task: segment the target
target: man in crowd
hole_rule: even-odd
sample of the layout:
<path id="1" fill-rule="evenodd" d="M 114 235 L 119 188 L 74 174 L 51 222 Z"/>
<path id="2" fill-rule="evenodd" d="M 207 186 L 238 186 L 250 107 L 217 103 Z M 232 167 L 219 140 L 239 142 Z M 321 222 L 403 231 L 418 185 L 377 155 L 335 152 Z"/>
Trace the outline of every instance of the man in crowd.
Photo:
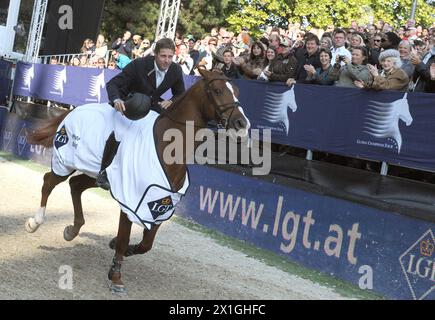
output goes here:
<path id="1" fill-rule="evenodd" d="M 345 30 L 340 29 L 336 29 L 334 32 L 333 37 L 333 42 L 334 46 L 332 50 L 331 49 L 332 57 L 331 64 L 335 64 L 338 55 L 340 58 L 340 62 L 341 66 L 345 66 L 345 61 L 346 57 L 350 62 L 352 58 L 350 51 L 345 48 L 346 34 Z"/>
<path id="2" fill-rule="evenodd" d="M 112 49 L 117 51 L 121 54 L 123 54 L 130 58 L 132 58 L 132 51 L 134 46 L 130 38 L 131 38 L 131 33 L 130 31 L 126 31 L 123 36 L 122 38 L 119 38 L 113 42 L 112 47 Z"/>

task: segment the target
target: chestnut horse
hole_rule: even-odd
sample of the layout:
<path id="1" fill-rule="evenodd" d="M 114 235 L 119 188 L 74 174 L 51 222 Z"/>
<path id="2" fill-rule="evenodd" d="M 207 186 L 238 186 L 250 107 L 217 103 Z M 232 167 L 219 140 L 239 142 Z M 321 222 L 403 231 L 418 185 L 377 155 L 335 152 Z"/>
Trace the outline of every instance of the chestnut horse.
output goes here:
<path id="1" fill-rule="evenodd" d="M 177 99 L 171 108 L 161 113 L 155 121 L 152 133 L 154 137 L 155 148 L 162 167 L 170 184 L 172 190 L 180 190 L 187 178 L 187 167 L 185 163 L 166 163 L 163 156 L 165 148 L 169 145 L 170 141 L 164 141 L 164 134 L 169 129 L 178 129 L 183 135 L 183 160 L 189 157 L 193 158 L 193 154 L 186 154 L 186 126 L 193 125 L 195 135 L 200 128 L 205 128 L 210 121 L 214 121 L 218 127 L 238 131 L 238 136 L 248 135 L 249 123 L 237 99 L 238 91 L 221 72 L 199 70 L 203 78 L 195 83 L 185 94 Z M 160 223 L 151 223 L 149 229 L 144 224 L 143 238 L 141 242 L 135 245 L 129 245 L 132 222 L 121 206 L 117 237 L 113 238 L 109 246 L 116 251 L 108 275 L 113 293 L 125 294 L 126 290 L 121 279 L 121 264 L 124 257 L 148 252 L 152 247 Z M 64 239 L 69 242 L 76 237 L 85 223 L 82 206 L 81 195 L 87 189 L 96 187 L 95 177 L 98 172 L 94 172 L 93 177 L 89 173 L 73 176 L 69 181 L 74 210 L 74 225 L 67 226 L 64 231 Z M 35 232 L 44 221 L 45 214 L 48 197 L 56 185 L 68 179 L 71 175 L 63 176 L 56 175 L 53 169 L 44 175 L 40 208 L 34 217 L 28 219 L 25 226 L 27 232 Z M 78 107 L 72 111 L 46 122 L 43 127 L 36 130 L 28 136 L 30 143 L 42 145 L 50 148 L 60 142 L 54 139 L 55 135 L 62 130 L 61 125 Z M 53 152 L 53 162 L 58 160 Z M 196 151 L 197 143 L 192 151 Z M 80 141 L 81 144 L 87 141 Z"/>

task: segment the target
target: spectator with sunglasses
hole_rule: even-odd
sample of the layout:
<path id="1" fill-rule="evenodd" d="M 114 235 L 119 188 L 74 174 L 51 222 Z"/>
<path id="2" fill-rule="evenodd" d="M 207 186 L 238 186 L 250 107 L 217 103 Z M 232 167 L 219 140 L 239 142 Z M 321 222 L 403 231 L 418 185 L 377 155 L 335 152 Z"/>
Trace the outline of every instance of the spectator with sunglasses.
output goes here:
<path id="1" fill-rule="evenodd" d="M 371 45 L 371 49 L 370 47 L 369 54 L 368 63 L 372 65 L 376 65 L 376 66 L 380 67 L 379 58 L 379 56 L 382 50 L 381 44 L 382 40 L 382 35 L 380 34 L 375 34 L 372 38 Z"/>

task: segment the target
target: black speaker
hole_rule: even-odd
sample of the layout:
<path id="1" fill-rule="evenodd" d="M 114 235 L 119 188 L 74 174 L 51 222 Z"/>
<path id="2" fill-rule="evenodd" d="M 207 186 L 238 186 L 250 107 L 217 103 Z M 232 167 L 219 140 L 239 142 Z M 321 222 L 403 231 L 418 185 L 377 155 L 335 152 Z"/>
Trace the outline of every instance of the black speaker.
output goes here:
<path id="1" fill-rule="evenodd" d="M 45 32 L 41 46 L 40 55 L 49 55 L 62 54 L 79 53 L 85 39 L 90 38 L 95 42 L 100 30 L 105 0 L 50 0 L 48 3 L 46 19 Z"/>

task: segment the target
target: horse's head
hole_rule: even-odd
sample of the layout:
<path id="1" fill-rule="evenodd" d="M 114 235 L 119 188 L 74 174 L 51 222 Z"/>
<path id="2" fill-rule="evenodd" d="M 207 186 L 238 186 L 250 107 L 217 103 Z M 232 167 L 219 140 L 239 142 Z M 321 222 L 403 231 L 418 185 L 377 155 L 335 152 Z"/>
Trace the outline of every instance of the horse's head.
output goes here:
<path id="1" fill-rule="evenodd" d="M 244 137 L 248 135 L 248 131 L 250 127 L 250 123 L 245 114 L 237 98 L 239 92 L 237 87 L 231 84 L 228 78 L 224 76 L 222 72 L 216 71 L 208 71 L 200 68 L 199 72 L 203 76 L 204 86 L 207 95 L 208 103 L 204 103 L 203 117 L 208 121 L 214 120 L 218 123 L 218 128 L 222 128 L 227 130 L 232 129 L 238 132 L 240 136 Z"/>
<path id="2" fill-rule="evenodd" d="M 395 109 L 400 119 L 404 122 L 405 122 L 406 126 L 410 126 L 412 124 L 413 120 L 409 110 L 409 106 L 407 98 L 407 93 L 405 93 L 404 97 L 401 99 L 394 102 L 393 103 Z"/>

